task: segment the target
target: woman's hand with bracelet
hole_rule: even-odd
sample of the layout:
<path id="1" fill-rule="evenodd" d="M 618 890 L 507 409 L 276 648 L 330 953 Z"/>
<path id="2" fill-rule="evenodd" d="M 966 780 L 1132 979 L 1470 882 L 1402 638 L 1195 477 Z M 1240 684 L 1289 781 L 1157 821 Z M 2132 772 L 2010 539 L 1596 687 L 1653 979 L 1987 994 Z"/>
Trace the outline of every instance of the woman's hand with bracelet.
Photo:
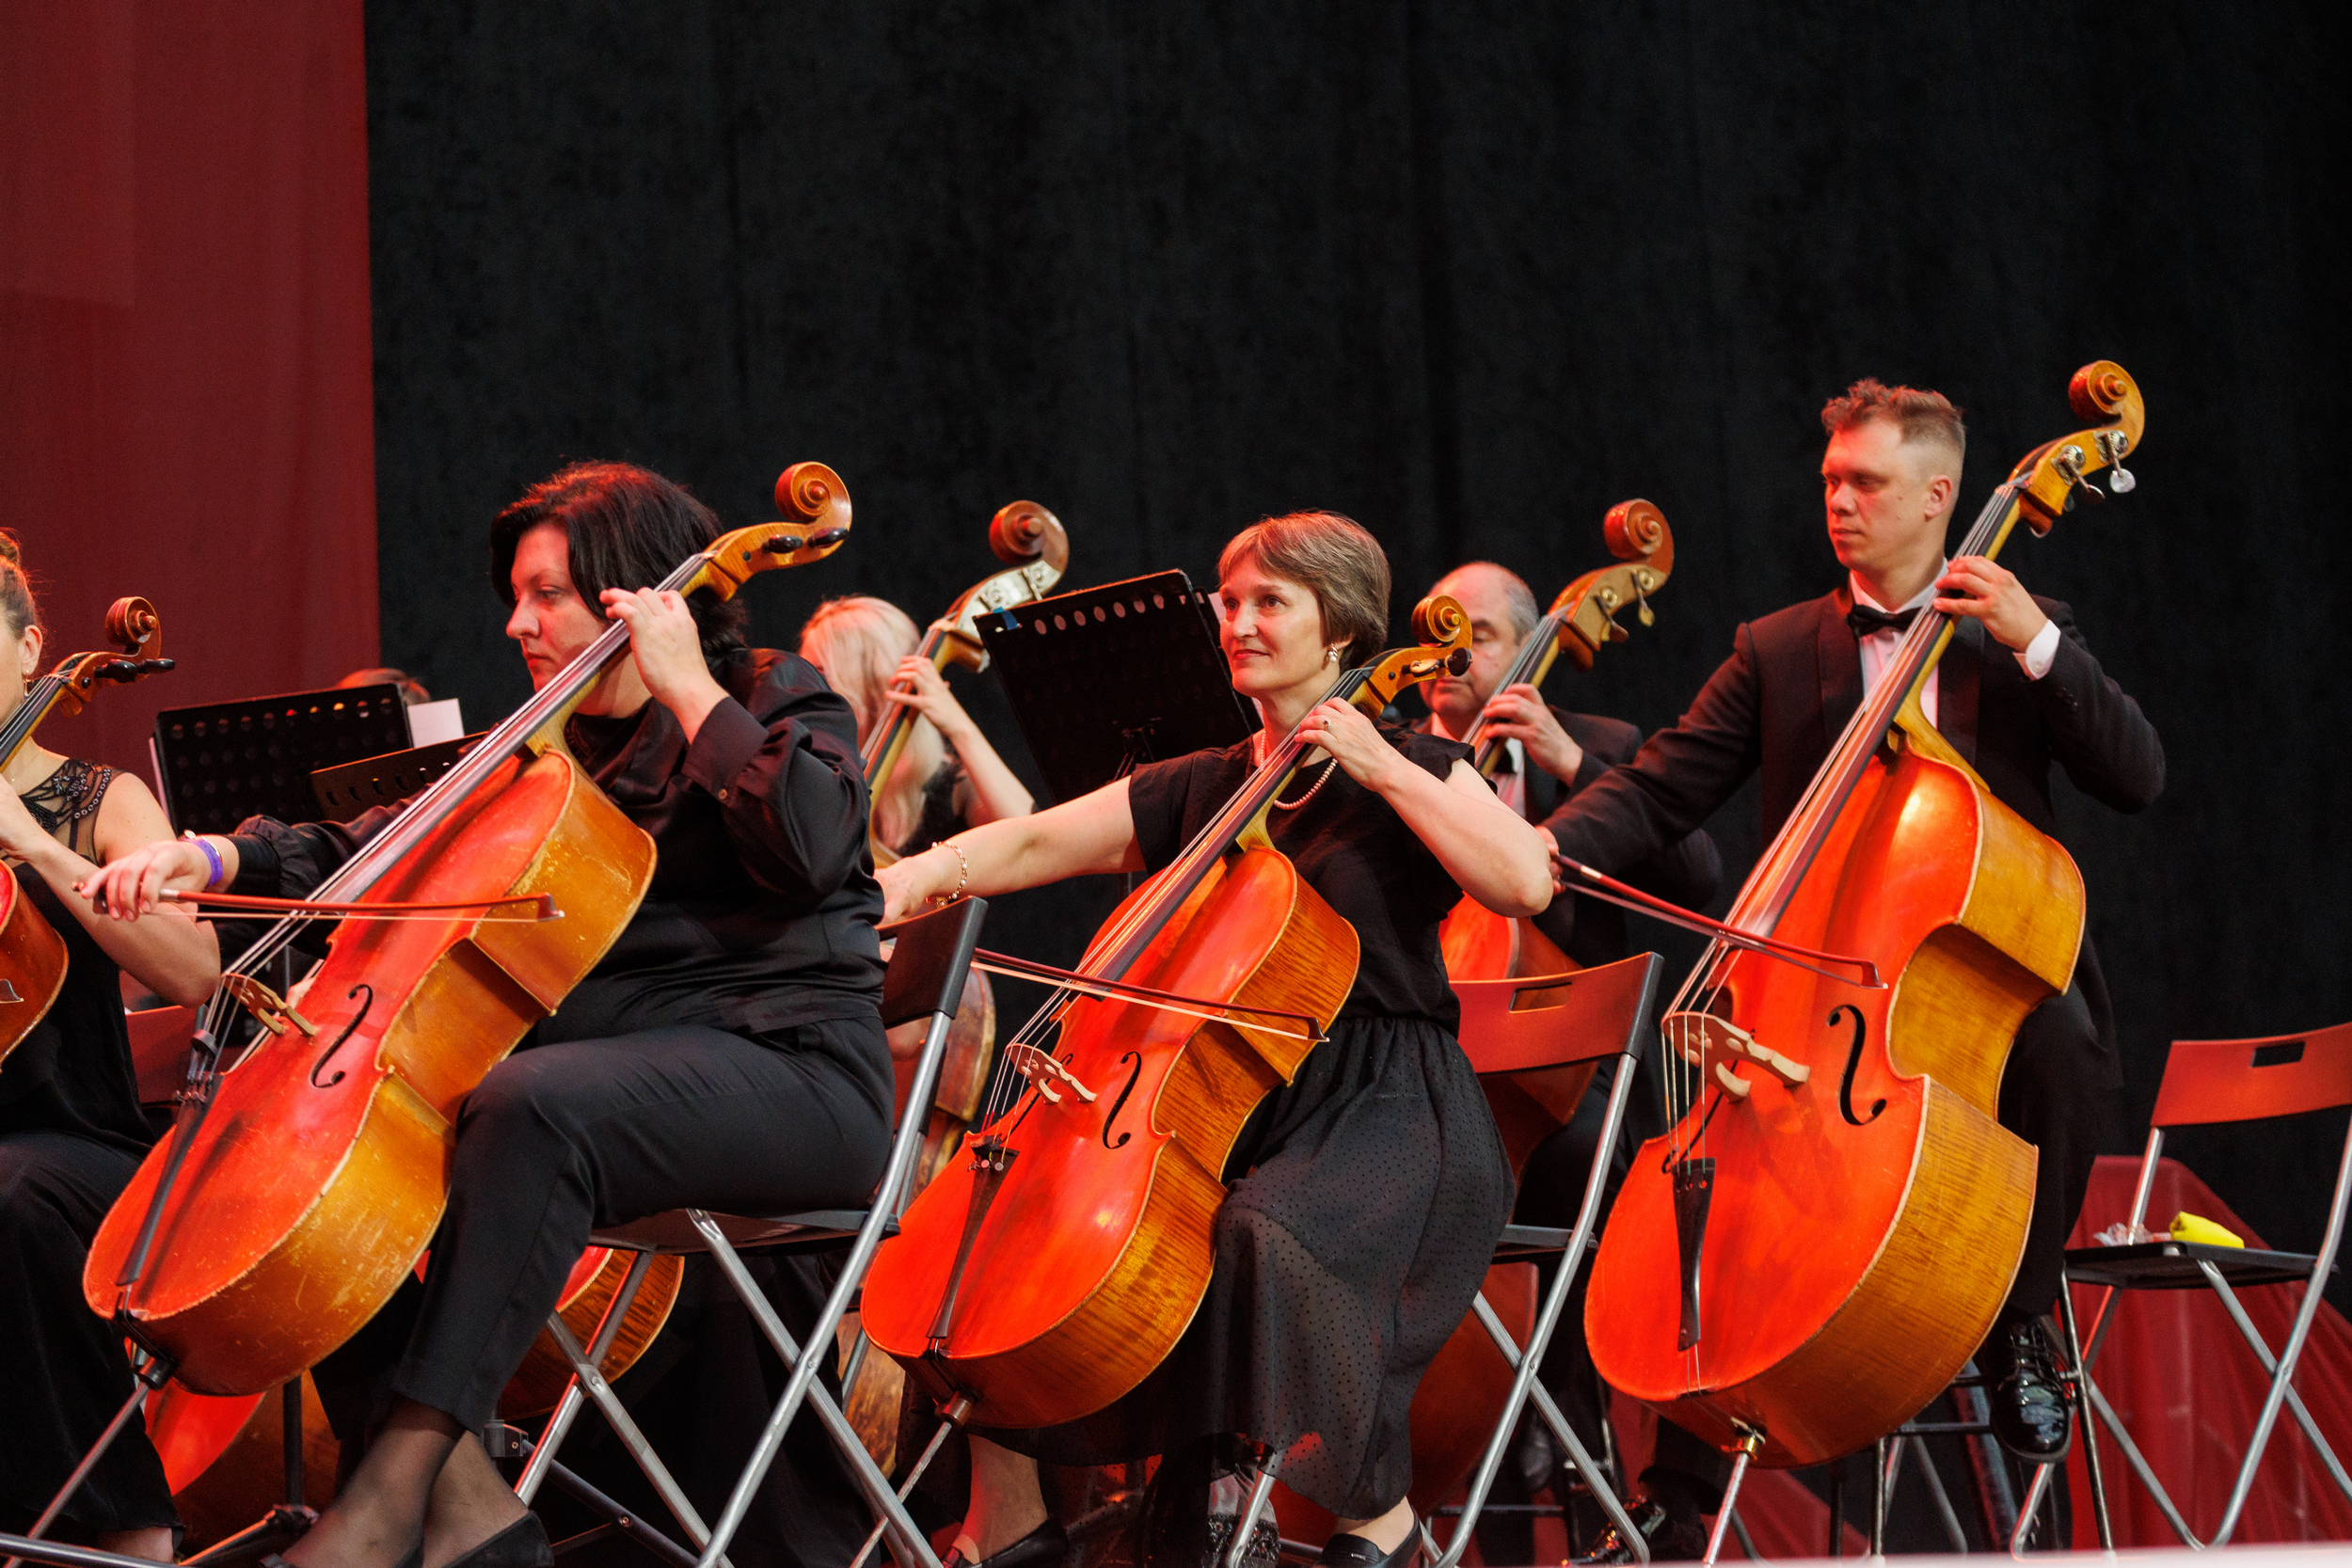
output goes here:
<path id="1" fill-rule="evenodd" d="M 888 924 L 923 911 L 930 900 L 956 886 L 961 878 L 959 856 L 943 842 L 917 855 L 899 860 L 875 873 L 886 897 L 882 922 Z"/>
<path id="2" fill-rule="evenodd" d="M 106 915 L 117 920 L 134 920 L 157 909 L 163 891 L 199 891 L 230 884 L 236 877 L 236 849 L 230 841 L 215 837 L 199 841 L 193 836 L 178 840 L 162 840 L 143 846 L 101 868 L 82 885 L 85 895 L 103 903 Z"/>

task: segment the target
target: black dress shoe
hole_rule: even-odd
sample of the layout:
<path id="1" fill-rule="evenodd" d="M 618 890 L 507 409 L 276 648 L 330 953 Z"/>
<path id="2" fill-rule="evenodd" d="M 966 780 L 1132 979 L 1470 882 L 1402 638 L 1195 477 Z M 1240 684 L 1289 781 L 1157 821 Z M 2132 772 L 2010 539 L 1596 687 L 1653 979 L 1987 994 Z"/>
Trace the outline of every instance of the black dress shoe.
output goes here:
<path id="1" fill-rule="evenodd" d="M 1635 1501 L 1629 1510 L 1631 1521 L 1645 1542 L 1651 1561 L 1698 1560 L 1704 1559 L 1709 1539 L 1702 1516 L 1689 1510 L 1666 1508 L 1654 1500 L 1645 1498 Z M 1586 1552 L 1573 1560 L 1580 1565 L 1636 1563 L 1641 1560 L 1613 1522 L 1597 1536 Z"/>
<path id="2" fill-rule="evenodd" d="M 941 1560 L 941 1568 L 1050 1568 L 1068 1560 L 1070 1542 L 1061 1522 L 1049 1516 L 1043 1523 L 1022 1537 L 975 1564 L 965 1558 L 960 1549 L 951 1550 Z"/>
<path id="3" fill-rule="evenodd" d="M 1384 1555 L 1375 1543 L 1366 1538 L 1349 1533 L 1335 1533 L 1328 1538 L 1319 1560 L 1324 1568 L 1410 1568 L 1421 1544 L 1417 1525 L 1393 1552 Z"/>
<path id="4" fill-rule="evenodd" d="M 1997 1439 L 2011 1454 L 2031 1465 L 2052 1465 L 2067 1457 L 2073 1434 L 2072 1412 L 2054 1351 L 2036 1318 L 2019 1318 L 1999 1323 L 1979 1358 L 1986 1379 L 1990 1423 Z"/>

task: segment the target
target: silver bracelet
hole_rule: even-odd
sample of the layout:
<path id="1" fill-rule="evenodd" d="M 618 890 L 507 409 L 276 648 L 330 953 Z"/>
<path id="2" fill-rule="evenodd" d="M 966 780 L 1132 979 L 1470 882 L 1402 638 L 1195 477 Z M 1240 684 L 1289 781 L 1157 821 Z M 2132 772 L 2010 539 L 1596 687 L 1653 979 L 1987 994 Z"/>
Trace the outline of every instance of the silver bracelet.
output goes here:
<path id="1" fill-rule="evenodd" d="M 969 863 L 964 852 L 952 839 L 939 841 L 936 847 L 947 848 L 957 855 L 961 870 L 956 889 L 948 893 L 930 895 L 930 901 L 935 905 L 944 906 L 959 901 L 963 897 L 970 879 Z"/>

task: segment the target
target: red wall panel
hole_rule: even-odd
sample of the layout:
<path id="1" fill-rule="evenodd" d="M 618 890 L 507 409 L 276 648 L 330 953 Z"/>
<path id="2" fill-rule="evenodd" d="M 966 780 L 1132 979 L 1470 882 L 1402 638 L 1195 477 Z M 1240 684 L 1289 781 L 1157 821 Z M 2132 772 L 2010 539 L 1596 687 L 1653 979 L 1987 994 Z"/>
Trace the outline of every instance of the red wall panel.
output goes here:
<path id="1" fill-rule="evenodd" d="M 51 747 L 146 770 L 146 739 L 156 708 L 324 685 L 378 657 L 362 23 L 359 2 L 174 4 L 167 0 L 0 0 L 0 523 L 19 535 L 41 595 L 52 656 L 99 645 L 104 607 L 125 593 L 154 600 L 177 670 L 43 730 Z"/>

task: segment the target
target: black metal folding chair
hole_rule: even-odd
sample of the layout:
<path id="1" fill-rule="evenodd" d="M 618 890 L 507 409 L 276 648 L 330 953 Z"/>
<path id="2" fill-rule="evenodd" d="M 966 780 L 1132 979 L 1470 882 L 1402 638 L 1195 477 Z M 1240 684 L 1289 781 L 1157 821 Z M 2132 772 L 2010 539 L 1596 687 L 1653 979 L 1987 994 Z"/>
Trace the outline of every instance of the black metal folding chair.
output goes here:
<path id="1" fill-rule="evenodd" d="M 2060 1298 L 2087 1409 L 2084 1438 L 2103 1543 L 2109 1538 L 2108 1510 L 2089 1415 L 2093 1412 L 2181 1541 L 2192 1548 L 2225 1545 L 2236 1528 L 2280 1412 L 2292 1414 L 2339 1490 L 2352 1500 L 2352 1481 L 2294 1387 L 2295 1373 L 2338 1253 L 2352 1196 L 2352 1132 L 2347 1132 L 2319 1252 L 2305 1254 L 2159 1239 L 2132 1244 L 2068 1249 Z M 2090 1371 L 2111 1323 L 2116 1291 L 2195 1290 L 2214 1291 L 2270 1383 L 2215 1536 L 2201 1543 L 2093 1379 Z M 2352 1022 L 2305 1034 L 2248 1039 L 2175 1041 L 2167 1059 L 2128 1222 L 2132 1235 L 2142 1230 L 2167 1129 L 2266 1119 L 2352 1105 Z M 2241 1288 L 2302 1284 L 2304 1295 L 2283 1347 L 2274 1354 L 2237 1298 Z M 2085 1351 L 2074 1328 L 2071 1284 L 2106 1288 Z M 2050 1472 L 2038 1474 L 2031 1497 L 2037 1500 Z"/>
<path id="2" fill-rule="evenodd" d="M 529 1454 L 516 1490 L 528 1503 L 551 1477 L 658 1556 L 678 1565 L 720 1563 L 803 1402 L 822 1423 L 903 1563 L 938 1568 L 938 1560 L 837 1404 L 817 1378 L 881 1242 L 894 1232 L 906 1203 L 952 1022 L 985 914 L 986 901 L 973 897 L 885 929 L 897 942 L 885 977 L 882 1014 L 885 1026 L 929 1019 L 922 1053 L 886 1167 L 869 1208 L 757 1217 L 719 1214 L 697 1209 L 676 1211 L 594 1234 L 592 1243 L 637 1255 L 588 1346 L 582 1347 L 559 1315 L 549 1317 L 549 1332 L 573 1366 L 573 1377 Z M 598 1370 L 655 1255 L 707 1251 L 789 1370 L 787 1383 L 715 1525 L 707 1525 Z M 691 1551 L 614 1504 L 559 1464 L 556 1453 L 583 1404 L 596 1405 L 692 1543 Z M 848 1249 L 848 1261 L 803 1346 L 786 1328 L 739 1255 L 753 1248 Z"/>

